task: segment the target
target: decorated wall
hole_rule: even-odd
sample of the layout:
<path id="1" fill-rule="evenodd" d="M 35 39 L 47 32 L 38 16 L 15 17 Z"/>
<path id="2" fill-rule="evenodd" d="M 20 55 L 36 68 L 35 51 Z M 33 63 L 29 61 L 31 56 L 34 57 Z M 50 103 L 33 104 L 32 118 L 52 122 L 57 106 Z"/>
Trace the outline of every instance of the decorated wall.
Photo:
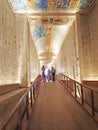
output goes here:
<path id="1" fill-rule="evenodd" d="M 29 83 L 31 79 L 30 78 L 31 73 L 30 66 L 30 50 L 28 42 L 29 42 L 29 34 L 28 36 L 29 26 L 28 21 L 26 16 L 24 15 L 15 15 L 12 11 L 8 3 L 8 2 L 1 0 L 0 3 L 0 85 L 5 84 L 19 83 L 24 87 L 28 86 L 28 81 Z M 31 50 L 35 56 L 36 53 L 35 52 Z M 32 59 L 34 58 L 32 55 Z M 39 72 L 35 73 L 38 74 L 38 73 Z"/>
<path id="2" fill-rule="evenodd" d="M 96 5 L 92 12 L 88 14 L 77 14 L 76 17 L 75 24 L 72 24 L 74 25 L 70 27 L 68 35 L 66 39 L 65 40 L 64 44 L 61 49 L 60 53 L 59 53 L 56 66 L 57 66 L 58 73 L 59 72 L 61 72 L 68 76 L 73 78 L 79 81 L 90 80 L 98 80 L 98 43 L 98 31 L 96 27 L 98 26 L 98 22 L 97 13 L 96 13 L 98 10 L 98 3 L 96 3 Z"/>
<path id="3" fill-rule="evenodd" d="M 16 39 L 16 25 L 15 16 L 10 9 L 8 3 L 6 1 L 0 0 L 0 84 L 4 84 L 20 82 L 20 78 L 18 72 L 18 62 L 17 55 L 19 55 L 19 50 L 18 52 L 19 44 L 17 44 Z"/>
<path id="4" fill-rule="evenodd" d="M 79 15 L 77 16 L 78 18 L 77 22 L 78 20 L 78 37 L 79 43 L 78 41 L 79 45 L 79 55 L 80 63 L 81 77 L 82 81 L 84 79 L 86 79 L 86 77 L 90 77 L 89 76 L 91 65 L 91 60 L 90 56 L 91 58 L 90 47 L 90 32 L 88 22 L 89 18 L 88 15 Z"/>
<path id="5" fill-rule="evenodd" d="M 37 51 L 34 43 L 32 37 L 31 33 L 30 36 L 30 69 L 31 77 L 31 81 L 32 81 L 37 77 L 40 72 L 40 60 L 39 62 Z"/>
<path id="6" fill-rule="evenodd" d="M 96 1 L 96 5 L 93 11 L 91 11 L 93 12 L 89 14 L 89 23 L 90 37 L 90 46 L 91 52 L 90 50 L 91 56 L 90 57 L 91 61 L 90 72 L 90 79 L 93 79 L 98 81 L 98 27 L 97 29 L 98 25 L 98 16 L 97 18 L 98 13 L 97 15 L 98 9 L 98 1 Z"/>
<path id="7" fill-rule="evenodd" d="M 39 74 L 40 70 L 39 62 L 37 53 L 39 48 L 39 52 L 43 49 L 43 56 L 45 50 L 44 49 L 45 41 L 50 38 L 48 34 L 51 33 L 51 38 L 55 40 L 56 39 L 56 44 L 50 44 L 50 50 L 52 50 L 52 45 L 56 50 L 60 44 L 60 39 L 61 41 L 60 35 L 64 37 L 66 36 L 59 33 L 62 32 L 65 34 L 65 29 L 69 30 L 66 35 L 68 36 L 64 39 L 63 43 L 64 43 L 60 51 L 56 61 L 56 67 L 58 72 L 61 72 L 69 76 L 78 80 L 81 79 L 81 80 L 85 80 L 89 79 L 94 80 L 98 79 L 98 57 L 97 59 L 98 53 L 97 49 L 98 47 L 98 36 L 97 38 L 98 32 L 97 28 L 98 22 L 97 16 L 98 8 L 98 3 L 96 0 L 96 5 L 94 9 L 88 14 L 80 14 L 80 16 L 77 12 L 76 19 L 73 18 L 72 23 L 68 24 L 68 28 L 65 26 L 60 25 L 60 27 L 54 26 L 55 25 L 51 26 L 47 29 L 47 39 L 45 38 L 46 34 L 45 34 L 47 26 L 45 25 L 36 26 L 32 24 L 32 25 L 31 29 L 26 16 L 24 13 L 23 13 L 15 15 L 11 10 L 13 7 L 13 11 L 17 10 L 15 11 L 23 10 L 24 12 L 28 9 L 26 8 L 39 11 L 43 10 L 45 11 L 55 9 L 62 10 L 71 9 L 76 9 L 75 11 L 78 9 L 88 9 L 93 1 L 94 0 L 87 1 L 83 0 L 77 1 L 79 0 L 66 0 L 68 1 L 62 0 L 52 0 L 54 1 L 49 0 L 45 0 L 44 2 L 41 0 L 37 1 L 37 0 L 33 1 L 29 0 L 25 1 L 26 0 L 10 0 L 10 2 L 2 0 L 0 0 L 0 84 L 21 83 L 22 86 L 28 86 L 28 82 L 32 81 Z M 50 55 L 57 56 L 52 53 L 49 53 L 49 57 Z M 55 32 L 56 32 L 59 31 L 57 38 Z M 32 32 L 34 36 L 32 40 L 32 34 L 31 35 Z M 45 53 L 45 57 L 46 55 L 48 53 Z M 38 46 L 41 44 L 41 47 Z M 37 41 L 36 43 L 35 45 L 35 41 Z M 39 56 L 41 57 L 40 53 Z M 43 44 L 40 43 L 42 42 Z M 57 52 L 60 50 L 56 51 Z M 12 3 L 12 7 L 11 6 Z"/>
<path id="8" fill-rule="evenodd" d="M 56 66 L 57 72 L 62 73 L 72 78 L 78 80 L 76 81 L 80 81 L 80 77 L 79 64 L 77 45 L 75 44 L 77 44 L 76 37 L 75 32 L 76 34 L 75 28 L 76 30 L 75 25 L 76 27 L 75 20 L 70 27 L 69 30 L 69 31 L 67 35 L 67 36 L 64 41 L 63 46 L 62 46 L 56 61 Z"/>
<path id="9" fill-rule="evenodd" d="M 80 64 L 81 76 L 81 80 L 98 80 L 98 48 L 97 50 L 98 46 L 98 31 L 96 27 L 98 26 L 98 18 L 95 16 L 97 16 L 98 6 L 98 2 L 97 2 L 95 7 L 91 13 L 88 14 L 90 15 L 78 15 L 77 18 L 78 24 L 77 22 L 78 32 L 79 52 Z"/>

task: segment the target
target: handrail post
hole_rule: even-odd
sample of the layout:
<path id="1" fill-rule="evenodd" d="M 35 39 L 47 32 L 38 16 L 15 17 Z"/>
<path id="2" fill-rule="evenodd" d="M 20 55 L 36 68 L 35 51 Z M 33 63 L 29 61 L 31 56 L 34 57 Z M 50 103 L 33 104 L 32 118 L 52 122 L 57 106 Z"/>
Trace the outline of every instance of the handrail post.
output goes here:
<path id="1" fill-rule="evenodd" d="M 33 104 L 32 97 L 33 99 L 32 94 L 32 88 L 30 89 L 30 93 L 31 105 L 31 109 L 33 106 Z"/>
<path id="2" fill-rule="evenodd" d="M 68 87 L 68 76 L 67 78 L 67 89 Z"/>
<path id="3" fill-rule="evenodd" d="M 26 106 L 27 116 L 27 120 L 29 120 L 29 100 L 28 95 L 29 91 L 26 96 Z"/>
<path id="4" fill-rule="evenodd" d="M 19 130 L 22 130 L 22 121 L 20 121 L 19 126 Z"/>
<path id="5" fill-rule="evenodd" d="M 64 76 L 64 82 L 65 80 L 65 74 Z"/>
<path id="6" fill-rule="evenodd" d="M 76 82 L 74 80 L 75 92 L 75 99 L 77 97 L 76 88 Z"/>
<path id="7" fill-rule="evenodd" d="M 0 130 L 6 130 L 6 126 L 5 126 L 1 129 Z"/>
<path id="8" fill-rule="evenodd" d="M 66 83 L 65 78 L 65 74 L 64 77 L 64 88 L 65 86 L 65 81 Z"/>
<path id="9" fill-rule="evenodd" d="M 94 94 L 92 90 L 91 91 L 91 103 L 92 111 L 92 115 L 95 115 L 94 106 Z"/>
<path id="10" fill-rule="evenodd" d="M 17 127 L 19 130 L 22 130 L 22 117 L 20 113 L 22 112 L 22 109 L 21 104 L 18 111 L 19 119 L 19 123 Z"/>
<path id="11" fill-rule="evenodd" d="M 83 86 L 81 84 L 81 93 L 82 105 L 84 105 L 84 101 L 83 94 Z"/>

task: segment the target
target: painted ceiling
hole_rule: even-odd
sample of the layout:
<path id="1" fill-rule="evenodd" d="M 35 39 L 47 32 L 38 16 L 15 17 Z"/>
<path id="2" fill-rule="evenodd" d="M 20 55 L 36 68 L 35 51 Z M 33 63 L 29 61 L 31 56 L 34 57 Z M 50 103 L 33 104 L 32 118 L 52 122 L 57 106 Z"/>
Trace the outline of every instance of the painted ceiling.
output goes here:
<path id="1" fill-rule="evenodd" d="M 95 0 L 9 0 L 9 3 L 14 13 L 20 14 L 23 13 L 27 15 L 30 24 L 30 28 L 32 35 L 32 37 L 36 47 L 38 53 L 38 57 L 42 63 L 42 65 L 44 61 L 48 61 L 49 63 L 56 59 L 56 58 L 63 43 L 67 35 L 69 29 L 73 22 L 75 18 L 75 13 L 79 12 L 86 13 L 95 5 Z M 65 14 L 67 15 L 62 15 Z M 60 13 L 62 14 L 59 14 Z"/>
<path id="2" fill-rule="evenodd" d="M 15 12 L 24 11 L 22 12 L 27 12 L 31 10 L 32 11 L 36 11 L 43 10 L 45 11 L 50 10 L 54 11 L 52 10 L 62 10 L 72 12 L 77 12 L 79 9 L 88 10 L 94 2 L 96 0 L 9 0 L 9 1 L 11 4 Z"/>
<path id="3" fill-rule="evenodd" d="M 52 55 L 52 59 L 54 59 L 57 55 L 59 52 L 61 46 L 64 40 L 65 39 L 68 32 L 68 30 L 70 26 L 74 19 L 73 15 L 72 17 L 68 18 L 69 17 L 60 17 L 54 18 L 54 20 L 52 24 L 48 19 L 52 17 L 48 17 L 41 19 L 31 20 L 30 23 L 31 30 L 32 34 L 33 40 L 36 44 L 35 43 L 38 52 L 39 58 L 39 59 L 43 59 L 43 57 L 41 57 L 41 54 L 45 55 L 44 56 L 44 58 L 50 58 L 51 53 Z"/>

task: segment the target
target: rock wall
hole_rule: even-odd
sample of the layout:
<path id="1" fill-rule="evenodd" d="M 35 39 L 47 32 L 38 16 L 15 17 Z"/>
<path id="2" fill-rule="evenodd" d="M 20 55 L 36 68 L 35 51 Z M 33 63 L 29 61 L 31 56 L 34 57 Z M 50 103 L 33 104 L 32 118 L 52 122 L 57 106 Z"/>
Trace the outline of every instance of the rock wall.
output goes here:
<path id="1" fill-rule="evenodd" d="M 77 25 L 78 31 L 78 38 L 79 50 L 80 66 L 81 76 L 81 80 L 98 80 L 98 48 L 97 50 L 98 46 L 98 29 L 97 31 L 98 21 L 97 15 L 98 9 L 98 3 L 96 0 L 96 5 L 94 9 L 89 14 L 85 15 L 78 15 L 77 19 L 78 23 Z"/>
<path id="2" fill-rule="evenodd" d="M 26 15 L 17 15 L 13 13 L 7 1 L 0 0 L 0 83 L 1 85 L 6 84 L 20 83 L 21 85 L 21 86 L 25 87 L 29 85 L 31 81 L 31 73 L 35 75 L 38 75 L 39 73 L 37 70 L 36 74 L 31 71 L 32 67 L 36 67 L 32 69 L 37 69 L 38 69 L 38 67 L 36 68 L 37 64 L 38 61 L 36 56 L 33 55 L 37 55 L 37 53 L 33 47 L 33 42 L 30 41 L 30 32 L 28 20 Z M 30 60 L 30 50 L 32 54 L 33 53 L 31 57 L 32 57 L 31 63 Z M 31 67 L 30 69 L 30 63 L 32 64 Z M 30 49 L 30 43 L 32 47 Z"/>
<path id="3" fill-rule="evenodd" d="M 77 80 L 81 80 L 80 79 L 79 64 L 77 45 L 76 32 L 76 24 L 75 19 L 73 23 L 70 27 L 69 30 L 69 31 L 65 40 L 64 41 L 63 46 L 62 46 L 57 59 L 56 62 L 56 66 L 57 72 L 60 72 L 68 76 Z"/>
<path id="4" fill-rule="evenodd" d="M 96 5 L 94 9 L 88 14 L 78 14 L 77 13 L 76 18 L 72 26 L 70 27 L 68 35 L 64 42 L 64 43 L 58 56 L 56 63 L 57 71 L 60 72 L 64 73 L 64 74 L 81 82 L 82 81 L 93 80 L 91 81 L 98 80 L 98 35 L 98 28 L 97 30 L 98 22 L 97 14 L 98 10 L 98 3 L 96 0 Z"/>

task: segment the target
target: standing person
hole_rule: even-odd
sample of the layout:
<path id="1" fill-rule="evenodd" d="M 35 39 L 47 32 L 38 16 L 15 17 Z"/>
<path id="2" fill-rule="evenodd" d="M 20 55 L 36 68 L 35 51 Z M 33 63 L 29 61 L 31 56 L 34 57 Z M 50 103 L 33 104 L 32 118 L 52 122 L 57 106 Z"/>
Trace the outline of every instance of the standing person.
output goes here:
<path id="1" fill-rule="evenodd" d="M 55 81 L 55 76 L 56 70 L 53 66 L 51 69 L 52 79 L 52 81 Z"/>
<path id="2" fill-rule="evenodd" d="M 48 81 L 50 81 L 50 77 L 51 73 L 50 69 L 48 67 Z"/>
<path id="3" fill-rule="evenodd" d="M 41 69 L 42 71 L 42 75 L 44 79 L 44 83 L 45 81 L 45 66 L 43 65 Z"/>
<path id="4" fill-rule="evenodd" d="M 45 69 L 45 74 L 46 82 L 49 82 L 50 78 L 50 69 L 48 68 Z"/>

